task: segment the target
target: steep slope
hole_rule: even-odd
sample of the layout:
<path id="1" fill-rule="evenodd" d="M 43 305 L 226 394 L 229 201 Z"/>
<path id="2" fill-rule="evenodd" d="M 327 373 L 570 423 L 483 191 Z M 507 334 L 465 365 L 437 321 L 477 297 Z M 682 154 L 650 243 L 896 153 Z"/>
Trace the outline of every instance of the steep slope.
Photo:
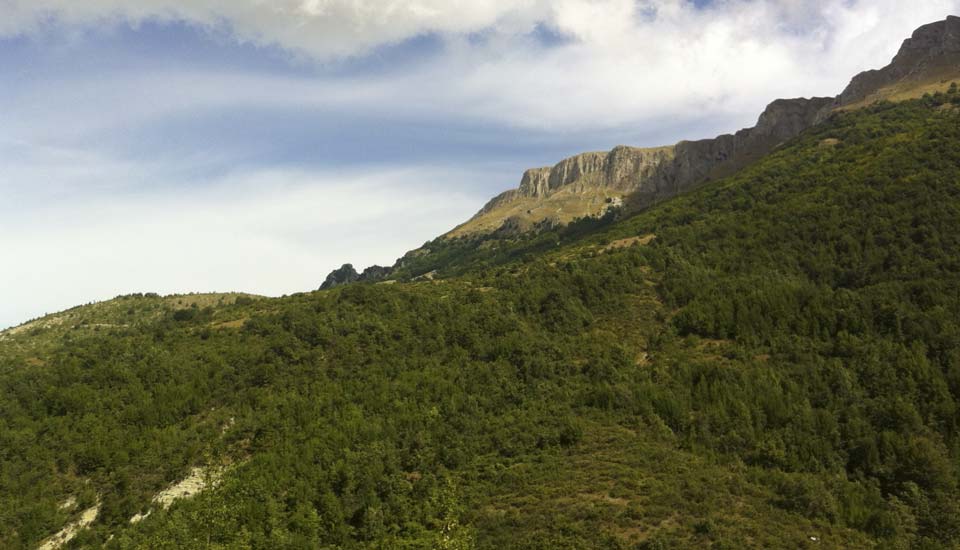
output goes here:
<path id="1" fill-rule="evenodd" d="M 882 100 L 899 100 L 919 97 L 925 93 L 932 93 L 945 90 L 945 85 L 960 74 L 960 17 L 948 16 L 946 20 L 926 25 L 916 30 L 911 37 L 904 42 L 898 53 L 889 65 L 879 70 L 867 71 L 856 76 L 838 98 L 839 106 L 849 108 L 861 106 Z"/>
<path id="2" fill-rule="evenodd" d="M 587 153 L 566 159 L 554 166 L 529 170 L 524 173 L 519 188 L 505 192 L 491 200 L 474 218 L 450 232 L 448 236 L 453 237 L 498 231 L 509 233 L 525 232 L 537 227 L 551 227 L 580 218 L 601 214 L 608 209 L 621 206 L 624 197 L 644 185 L 653 185 L 662 178 L 662 168 L 674 158 L 675 146 L 645 149 L 620 146 L 607 153 L 601 152 Z"/>
<path id="3" fill-rule="evenodd" d="M 444 236 L 450 238 L 493 233 L 514 234 L 564 223 L 587 216 L 601 216 L 612 207 L 624 204 L 628 210 L 639 209 L 733 173 L 755 161 L 839 109 L 859 108 L 880 100 L 903 100 L 946 89 L 950 81 L 960 78 L 960 18 L 950 16 L 946 20 L 921 27 L 903 45 L 891 64 L 880 70 L 868 71 L 856 76 L 845 90 L 835 98 L 777 100 L 767 107 L 755 127 L 712 139 L 681 142 L 672 146 L 644 149 L 621 146 L 608 153 L 586 153 L 562 161 L 552 168 L 528 170 L 523 176 L 520 187 L 495 197 L 472 218 Z"/>
<path id="4" fill-rule="evenodd" d="M 358 284 L 291 297 L 216 304 L 193 315 L 167 313 L 66 338 L 56 324 L 20 331 L 0 346 L 0 548 L 33 548 L 99 500 L 99 516 L 72 544 L 92 548 L 337 548 L 586 549 L 633 548 L 954 548 L 960 541 L 960 361 L 960 136 L 959 93 L 838 114 L 733 177 L 660 204 L 628 219 L 554 229 L 513 241 L 464 268 L 460 277 L 390 285 Z M 198 467 L 230 464 L 218 486 L 131 523 L 150 508 L 153 496 Z M 133 297 L 134 316 L 154 297 Z M 14 348 L 38 350 L 33 363 Z"/>

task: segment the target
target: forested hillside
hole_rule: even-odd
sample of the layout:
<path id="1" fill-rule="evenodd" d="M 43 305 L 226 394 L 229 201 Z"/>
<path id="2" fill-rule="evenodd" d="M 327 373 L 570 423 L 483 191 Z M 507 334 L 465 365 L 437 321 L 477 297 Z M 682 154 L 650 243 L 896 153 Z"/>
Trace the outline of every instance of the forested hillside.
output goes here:
<path id="1" fill-rule="evenodd" d="M 399 270 L 396 284 L 357 284 L 278 299 L 228 298 L 191 307 L 153 296 L 135 296 L 72 312 L 70 321 L 48 319 L 0 337 L 0 548 L 33 548 L 88 508 L 99 505 L 97 519 L 68 544 L 78 548 L 403 548 L 415 549 L 957 548 L 960 538 L 960 92 L 836 114 L 741 173 L 626 219 L 606 218 L 512 239 L 437 240 Z M 151 498 L 195 468 L 206 468 L 210 487 L 164 509 Z M 409 282 L 410 277 L 437 270 L 436 280 Z"/>

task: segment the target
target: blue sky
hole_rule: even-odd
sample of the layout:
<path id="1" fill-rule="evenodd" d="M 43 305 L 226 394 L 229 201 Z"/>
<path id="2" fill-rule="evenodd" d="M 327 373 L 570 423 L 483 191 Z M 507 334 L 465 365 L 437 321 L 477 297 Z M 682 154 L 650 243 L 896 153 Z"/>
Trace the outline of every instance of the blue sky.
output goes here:
<path id="1" fill-rule="evenodd" d="M 516 185 L 524 168 L 551 164 L 571 154 L 623 144 L 652 146 L 711 136 L 752 125 L 764 105 L 775 98 L 837 94 L 856 71 L 883 66 L 915 27 L 959 11 L 958 1 L 936 0 L 912 5 L 890 0 L 863 1 L 497 0 L 144 0 L 134 3 L 117 0 L 7 0 L 0 2 L 0 245 L 6 260 L 0 275 L 0 328 L 47 313 L 129 292 L 245 291 L 274 296 L 316 288 L 329 270 L 344 262 L 385 264 L 471 216 L 490 196 Z"/>

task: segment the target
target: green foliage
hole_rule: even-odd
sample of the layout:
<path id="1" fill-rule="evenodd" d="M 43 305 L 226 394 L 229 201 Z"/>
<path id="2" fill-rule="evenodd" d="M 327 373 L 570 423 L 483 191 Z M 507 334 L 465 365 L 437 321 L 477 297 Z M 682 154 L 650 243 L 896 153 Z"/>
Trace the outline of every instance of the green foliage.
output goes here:
<path id="1" fill-rule="evenodd" d="M 400 269 L 402 279 L 439 269 L 441 281 L 384 285 L 359 284 L 272 300 L 130 297 L 74 310 L 0 338 L 0 548 L 30 548 L 99 500 L 101 516 L 73 545 L 94 548 L 282 548 L 531 549 L 808 547 L 811 535 L 833 547 L 950 548 L 960 544 L 960 411 L 960 125 L 952 91 L 911 102 L 838 115 L 738 175 L 625 220 L 591 220 L 515 240 L 436 241 Z M 153 507 L 151 497 L 198 465 L 226 465 L 222 483 L 132 526 L 128 518 Z M 606 242 L 653 234 L 650 245 L 607 251 Z M 79 501 L 74 509 L 58 507 L 71 495 Z"/>

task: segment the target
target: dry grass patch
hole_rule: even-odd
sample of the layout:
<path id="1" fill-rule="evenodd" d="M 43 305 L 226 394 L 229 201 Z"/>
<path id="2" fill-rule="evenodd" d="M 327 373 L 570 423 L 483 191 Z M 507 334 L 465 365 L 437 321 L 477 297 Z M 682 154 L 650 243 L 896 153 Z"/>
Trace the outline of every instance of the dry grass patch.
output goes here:
<path id="1" fill-rule="evenodd" d="M 250 318 L 244 317 L 244 318 L 228 321 L 219 322 L 210 324 L 211 328 L 219 330 L 226 329 L 237 329 L 242 327 Z"/>
<path id="2" fill-rule="evenodd" d="M 630 247 L 635 245 L 644 246 L 648 245 L 657 238 L 655 234 L 648 234 L 648 235 L 626 238 L 614 241 L 602 248 L 600 252 L 606 252 Z"/>

